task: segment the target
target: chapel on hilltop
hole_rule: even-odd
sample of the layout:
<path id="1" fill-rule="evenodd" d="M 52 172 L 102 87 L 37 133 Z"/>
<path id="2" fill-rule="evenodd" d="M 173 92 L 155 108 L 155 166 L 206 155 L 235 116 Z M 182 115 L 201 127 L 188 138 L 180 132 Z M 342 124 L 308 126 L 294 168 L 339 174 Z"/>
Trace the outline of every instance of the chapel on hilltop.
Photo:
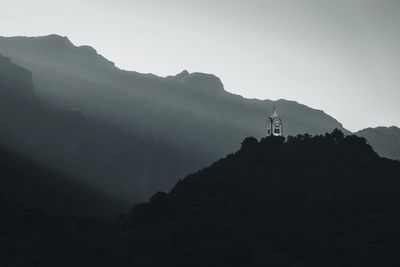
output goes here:
<path id="1" fill-rule="evenodd" d="M 272 112 L 270 116 L 268 117 L 267 122 L 267 136 L 282 136 L 283 134 L 283 129 L 282 120 L 278 115 L 276 111 L 276 108 L 274 107 Z"/>

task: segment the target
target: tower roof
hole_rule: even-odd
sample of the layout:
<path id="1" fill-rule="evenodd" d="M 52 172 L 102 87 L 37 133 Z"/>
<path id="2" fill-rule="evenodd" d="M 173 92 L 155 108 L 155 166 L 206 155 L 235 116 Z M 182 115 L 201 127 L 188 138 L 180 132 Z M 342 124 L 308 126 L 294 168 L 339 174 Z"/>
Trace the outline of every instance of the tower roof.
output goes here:
<path id="1" fill-rule="evenodd" d="M 271 112 L 270 118 L 274 118 L 278 117 L 278 115 L 276 111 L 276 109 L 274 106 L 272 113 Z"/>

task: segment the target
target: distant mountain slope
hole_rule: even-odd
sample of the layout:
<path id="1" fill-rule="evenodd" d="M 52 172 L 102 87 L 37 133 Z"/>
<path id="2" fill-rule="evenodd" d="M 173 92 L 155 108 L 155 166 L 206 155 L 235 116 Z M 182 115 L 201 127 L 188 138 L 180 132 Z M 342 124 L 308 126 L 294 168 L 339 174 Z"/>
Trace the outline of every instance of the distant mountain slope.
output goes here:
<path id="1" fill-rule="evenodd" d="M 400 259 L 397 250 L 400 239 L 398 206 L 400 202 L 400 162 L 380 158 L 362 137 L 345 136 L 337 130 L 330 134 L 312 137 L 308 135 L 291 138 L 284 143 L 283 138 L 269 137 L 258 142 L 255 138 L 245 138 L 239 151 L 180 181 L 168 194 L 160 192 L 154 195 L 150 202 L 136 206 L 131 213 L 127 231 L 135 249 L 137 262 L 144 262 L 143 266 L 331 266 L 396 266 Z"/>
<path id="2" fill-rule="evenodd" d="M 56 170 L 95 190 L 116 198 L 128 205 L 145 199 L 156 190 L 168 188 L 176 182 L 177 177 L 183 176 L 190 171 L 205 165 L 206 161 L 202 157 L 176 147 L 173 142 L 152 136 L 152 132 L 139 131 L 135 132 L 110 123 L 101 122 L 93 118 L 87 118 L 78 110 L 64 111 L 49 107 L 36 98 L 30 72 L 16 65 L 7 58 L 0 56 L 0 146 L 6 147 L 34 159 L 48 168 Z"/>
<path id="3" fill-rule="evenodd" d="M 31 72 L 16 65 L 11 62 L 11 60 L 0 55 L 0 93 L 4 95 L 17 97 L 32 100 L 34 99 L 34 92 L 33 85 L 32 76 Z"/>
<path id="4" fill-rule="evenodd" d="M 18 203 L 33 210 L 41 210 L 60 215 L 80 215 L 97 214 L 112 207 L 118 206 L 114 198 L 108 197 L 100 192 L 84 184 L 78 182 L 60 173 L 45 167 L 33 160 L 4 148 L 0 147 L 0 194 L 4 199 Z M 0 206 L 7 209 L 13 209 L 17 204 L 9 205 L 3 202 Z"/>
<path id="5" fill-rule="evenodd" d="M 86 115 L 116 122 L 130 129 L 152 131 L 155 136 L 168 139 L 187 148 L 195 149 L 198 155 L 204 156 L 209 162 L 238 148 L 237 144 L 246 136 L 251 135 L 258 137 L 265 136 L 265 116 L 276 106 L 285 123 L 285 135 L 308 132 L 313 134 L 326 132 L 338 128 L 342 129 L 341 124 L 331 117 L 322 112 L 291 101 L 265 101 L 246 99 L 226 92 L 220 79 L 209 74 L 183 72 L 177 75 L 163 78 L 154 75 L 120 70 L 89 46 L 76 47 L 67 38 L 55 35 L 41 37 L 24 37 L 0 38 L 0 53 L 9 57 L 19 65 L 32 71 L 37 92 L 40 97 L 51 103 L 71 108 L 78 108 Z"/>
<path id="6" fill-rule="evenodd" d="M 41 154 L 45 154 L 52 150 L 54 157 L 61 158 L 56 154 L 63 154 L 59 149 L 62 145 L 56 145 L 52 143 L 68 134 L 72 134 L 72 130 L 68 128 L 68 123 L 75 120 L 78 124 L 80 119 L 65 113 L 58 113 L 46 109 L 35 96 L 31 73 L 25 69 L 13 64 L 10 59 L 0 56 L 0 194 L 2 198 L 11 201 L 3 203 L 2 207 L 6 207 L 8 203 L 19 203 L 27 207 L 64 215 L 69 214 L 83 214 L 98 213 L 120 207 L 123 203 L 89 186 L 86 182 L 73 180 L 64 172 L 53 170 L 54 165 L 42 164 L 32 158 L 36 155 L 39 160 Z M 63 124 L 62 129 L 56 123 Z M 20 150 L 19 154 L 12 150 Z M 69 145 L 63 142 L 64 147 Z M 32 156 L 23 155 L 23 152 Z M 67 142 L 66 137 L 62 141 Z"/>
<path id="7" fill-rule="evenodd" d="M 393 126 L 391 127 L 382 127 L 370 128 L 364 129 L 355 133 L 357 135 L 366 138 L 371 146 L 373 147 L 378 154 L 384 157 L 400 160 L 400 128 Z"/>
<path id="8" fill-rule="evenodd" d="M 282 100 L 275 101 L 248 99 L 226 92 L 220 79 L 213 75 L 183 72 L 174 76 L 164 78 L 149 74 L 143 74 L 121 70 L 88 46 L 76 47 L 67 38 L 55 35 L 40 37 L 0 37 L 0 52 L 12 58 L 14 62 L 32 71 L 36 94 L 46 103 L 54 106 L 58 109 L 71 110 L 76 112 L 61 113 L 69 119 L 59 119 L 57 135 L 64 138 L 52 140 L 53 148 L 40 158 L 53 162 L 55 158 L 61 167 L 68 166 L 68 170 L 82 170 L 63 158 L 58 158 L 52 152 L 59 150 L 75 155 L 67 158 L 75 162 L 84 162 L 89 158 L 93 160 L 78 176 L 91 180 L 101 180 L 111 192 L 120 193 L 129 198 L 145 199 L 152 191 L 169 189 L 175 182 L 177 178 L 187 173 L 192 172 L 237 149 L 240 142 L 245 136 L 253 135 L 259 138 L 265 135 L 265 125 L 266 117 L 275 105 L 283 119 L 285 135 L 294 135 L 305 132 L 316 134 L 328 132 L 335 128 L 343 129 L 340 123 L 322 111 L 316 110 L 292 101 Z M 91 143 L 91 147 L 99 149 L 94 153 L 101 158 L 86 157 L 87 154 L 77 151 L 87 142 Z M 62 134 L 63 124 L 67 122 L 68 128 L 80 128 L 73 133 Z M 36 137 L 29 137 L 31 143 L 37 142 Z M 41 134 L 43 141 L 52 137 Z M 12 133 L 17 135 L 22 131 L 15 129 Z M 119 177 L 118 182 L 108 177 Z"/>

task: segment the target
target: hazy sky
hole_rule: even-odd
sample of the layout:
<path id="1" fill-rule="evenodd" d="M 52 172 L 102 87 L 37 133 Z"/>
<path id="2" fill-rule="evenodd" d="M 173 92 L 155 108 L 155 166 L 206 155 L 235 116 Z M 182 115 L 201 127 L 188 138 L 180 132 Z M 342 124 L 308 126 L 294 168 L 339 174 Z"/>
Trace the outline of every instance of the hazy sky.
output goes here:
<path id="1" fill-rule="evenodd" d="M 215 74 L 221 78 L 227 90 L 250 98 L 269 99 L 290 99 L 325 111 L 343 123 L 347 129 L 356 130 L 370 126 L 400 126 L 400 0 L 201 0 L 63 0 L 0 0 L 0 35 L 7 36 L 23 35 L 34 36 L 55 33 L 68 37 L 76 45 L 90 45 L 121 68 L 164 76 L 178 73 L 185 69 Z"/>

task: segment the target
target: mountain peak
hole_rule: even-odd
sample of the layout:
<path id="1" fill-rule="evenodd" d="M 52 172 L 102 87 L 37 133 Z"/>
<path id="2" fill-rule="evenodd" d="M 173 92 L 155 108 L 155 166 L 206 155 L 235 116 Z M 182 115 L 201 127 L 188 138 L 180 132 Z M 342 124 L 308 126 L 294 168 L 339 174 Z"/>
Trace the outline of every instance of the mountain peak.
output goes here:
<path id="1" fill-rule="evenodd" d="M 49 40 L 55 42 L 71 45 L 73 45 L 73 44 L 69 39 L 67 36 L 63 36 L 56 34 L 52 34 L 38 38 L 42 38 L 44 40 Z"/>
<path id="2" fill-rule="evenodd" d="M 220 92 L 224 91 L 224 87 L 222 81 L 216 76 L 211 74 L 201 73 L 200 72 L 190 73 L 186 71 L 184 71 L 176 76 L 179 80 L 180 83 L 185 85 L 187 87 L 195 89 L 201 88 L 202 91 L 210 93 Z"/>
<path id="3" fill-rule="evenodd" d="M 173 77 L 176 77 L 174 78 L 180 79 L 185 77 L 191 74 L 186 70 L 184 70 Z"/>

